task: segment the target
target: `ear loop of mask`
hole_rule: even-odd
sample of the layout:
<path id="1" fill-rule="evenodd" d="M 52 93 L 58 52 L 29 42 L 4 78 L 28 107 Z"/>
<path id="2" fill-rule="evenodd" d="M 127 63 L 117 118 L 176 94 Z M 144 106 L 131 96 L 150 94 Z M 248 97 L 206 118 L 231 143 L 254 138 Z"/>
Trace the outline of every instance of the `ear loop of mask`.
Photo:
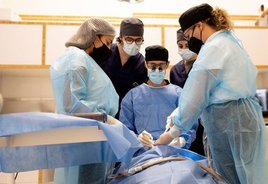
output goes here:
<path id="1" fill-rule="evenodd" d="M 100 36 L 101 35 L 97 35 L 102 44 L 104 44 L 101 39 Z M 93 42 L 93 46 L 96 48 L 94 41 Z"/>
<path id="2" fill-rule="evenodd" d="M 190 37 L 193 37 L 194 32 L 196 25 L 194 25 L 192 33 L 192 36 Z"/>
<path id="3" fill-rule="evenodd" d="M 103 40 L 102 42 L 101 37 L 102 36 L 98 35 L 99 39 L 104 46 Z M 105 45 L 106 45 L 106 44 L 105 43 Z"/>
<path id="4" fill-rule="evenodd" d="M 203 43 L 202 38 L 202 31 L 200 29 L 200 39 Z M 193 32 L 192 31 L 192 36 L 193 38 L 194 31 L 196 27 L 196 25 L 194 25 Z"/>
<path id="5" fill-rule="evenodd" d="M 203 43 L 202 38 L 202 30 L 200 30 L 200 39 Z"/>

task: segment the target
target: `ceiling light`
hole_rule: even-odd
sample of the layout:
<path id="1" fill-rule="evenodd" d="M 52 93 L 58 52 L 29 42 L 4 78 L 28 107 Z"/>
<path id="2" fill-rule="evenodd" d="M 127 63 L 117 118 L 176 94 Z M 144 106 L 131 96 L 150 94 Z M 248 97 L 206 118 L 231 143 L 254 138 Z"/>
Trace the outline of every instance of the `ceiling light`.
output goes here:
<path id="1" fill-rule="evenodd" d="M 120 2 L 127 2 L 132 4 L 139 3 L 145 0 L 117 0 Z"/>

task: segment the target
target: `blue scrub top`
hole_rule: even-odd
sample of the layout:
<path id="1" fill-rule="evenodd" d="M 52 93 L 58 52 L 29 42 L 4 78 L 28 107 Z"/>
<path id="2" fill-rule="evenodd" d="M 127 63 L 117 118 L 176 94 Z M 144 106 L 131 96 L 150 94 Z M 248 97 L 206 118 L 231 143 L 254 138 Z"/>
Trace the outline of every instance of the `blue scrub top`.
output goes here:
<path id="1" fill-rule="evenodd" d="M 166 122 L 167 118 L 173 111 L 178 105 L 181 89 L 179 86 L 171 84 L 159 87 L 153 87 L 148 85 L 144 83 L 140 85 L 129 91 L 123 99 L 121 105 L 121 109 L 119 119 L 125 125 L 136 134 L 138 135 L 145 130 L 152 135 L 154 140 L 158 139 L 161 134 L 165 131 Z M 195 125 L 193 126 L 191 130 L 187 132 L 183 132 L 180 136 L 185 138 L 186 144 L 184 148 L 188 148 L 195 138 L 196 131 L 197 127 L 197 120 Z"/>

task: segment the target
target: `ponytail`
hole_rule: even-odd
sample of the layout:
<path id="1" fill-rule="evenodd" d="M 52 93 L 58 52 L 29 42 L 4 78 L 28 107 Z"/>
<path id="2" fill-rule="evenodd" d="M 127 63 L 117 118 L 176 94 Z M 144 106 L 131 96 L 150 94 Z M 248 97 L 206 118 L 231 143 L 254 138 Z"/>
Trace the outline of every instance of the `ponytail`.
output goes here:
<path id="1" fill-rule="evenodd" d="M 232 21 L 230 17 L 226 11 L 217 7 L 216 8 L 212 10 L 212 17 L 204 21 L 205 22 L 210 26 L 214 27 L 217 31 L 222 30 L 228 31 L 232 31 L 234 26 Z"/>

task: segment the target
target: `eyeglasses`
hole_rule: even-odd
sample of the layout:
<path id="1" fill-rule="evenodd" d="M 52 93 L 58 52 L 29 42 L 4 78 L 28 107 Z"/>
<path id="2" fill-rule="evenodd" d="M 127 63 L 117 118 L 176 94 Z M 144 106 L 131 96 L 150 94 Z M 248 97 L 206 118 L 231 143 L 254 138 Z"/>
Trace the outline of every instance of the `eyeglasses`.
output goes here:
<path id="1" fill-rule="evenodd" d="M 184 37 L 188 42 L 192 36 L 193 37 L 194 32 L 196 25 L 194 25 L 187 30 L 189 31 L 186 31 L 186 33 L 184 33 Z M 186 36 L 187 32 L 188 32 L 191 30 L 192 28 L 192 34 L 190 38 L 189 39 L 189 35 L 187 36 Z"/>
<path id="2" fill-rule="evenodd" d="M 157 68 L 160 72 L 166 69 L 167 67 L 167 63 L 156 64 L 154 63 L 147 63 L 148 68 L 152 70 L 154 72 Z"/>
<path id="3" fill-rule="evenodd" d="M 144 41 L 143 38 L 138 38 L 134 39 L 130 37 L 124 37 L 124 41 L 125 40 L 127 44 L 132 44 L 134 41 L 136 45 L 140 45 L 143 44 Z"/>

